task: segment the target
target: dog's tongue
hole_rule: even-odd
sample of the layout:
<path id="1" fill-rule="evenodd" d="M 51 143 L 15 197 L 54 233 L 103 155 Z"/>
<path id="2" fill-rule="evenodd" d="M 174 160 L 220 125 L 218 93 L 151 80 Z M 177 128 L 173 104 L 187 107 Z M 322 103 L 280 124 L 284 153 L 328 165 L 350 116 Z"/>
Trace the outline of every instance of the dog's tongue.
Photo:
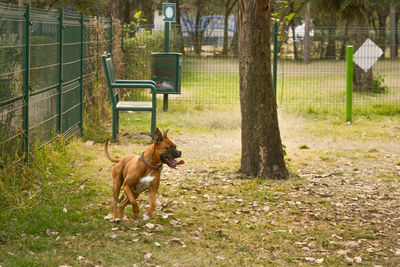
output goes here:
<path id="1" fill-rule="evenodd" d="M 176 162 L 176 165 L 184 164 L 186 162 L 183 160 L 178 161 L 180 162 Z"/>

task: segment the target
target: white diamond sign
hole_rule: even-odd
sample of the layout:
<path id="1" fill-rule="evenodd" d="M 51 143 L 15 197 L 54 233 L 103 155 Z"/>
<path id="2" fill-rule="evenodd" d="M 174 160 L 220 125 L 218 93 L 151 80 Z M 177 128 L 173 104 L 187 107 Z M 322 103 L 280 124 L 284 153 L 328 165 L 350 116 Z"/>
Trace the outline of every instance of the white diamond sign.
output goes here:
<path id="1" fill-rule="evenodd" d="M 377 46 L 374 42 L 369 39 L 367 39 L 358 50 L 354 53 L 353 57 L 353 61 L 361 68 L 366 72 L 375 64 L 378 59 L 383 53 L 382 49 Z"/>

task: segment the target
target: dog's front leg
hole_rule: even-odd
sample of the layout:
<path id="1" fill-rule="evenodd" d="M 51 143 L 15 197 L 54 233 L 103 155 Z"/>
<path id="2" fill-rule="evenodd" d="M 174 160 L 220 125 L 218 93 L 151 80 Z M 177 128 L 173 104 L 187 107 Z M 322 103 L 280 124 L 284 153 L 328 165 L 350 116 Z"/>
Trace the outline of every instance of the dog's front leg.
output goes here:
<path id="1" fill-rule="evenodd" d="M 119 214 L 119 218 L 122 220 L 124 217 L 124 212 L 125 208 L 129 203 L 130 205 L 130 202 L 128 198 L 125 198 L 118 206 Z M 133 195 L 135 199 L 136 201 L 137 199 L 139 195 L 140 194 L 134 193 Z"/>
<path id="2" fill-rule="evenodd" d="M 153 186 L 150 186 L 149 191 L 149 207 L 146 213 L 146 214 L 143 215 L 143 220 L 145 221 L 150 219 L 155 209 L 156 201 L 156 194 L 158 189 L 159 183 L 156 182 Z"/>
<path id="3" fill-rule="evenodd" d="M 131 203 L 134 216 L 133 219 L 139 219 L 139 208 L 137 204 L 136 200 L 131 190 L 131 188 L 129 184 L 125 184 L 123 187 L 124 192 L 125 194 L 128 198 L 130 203 Z"/>

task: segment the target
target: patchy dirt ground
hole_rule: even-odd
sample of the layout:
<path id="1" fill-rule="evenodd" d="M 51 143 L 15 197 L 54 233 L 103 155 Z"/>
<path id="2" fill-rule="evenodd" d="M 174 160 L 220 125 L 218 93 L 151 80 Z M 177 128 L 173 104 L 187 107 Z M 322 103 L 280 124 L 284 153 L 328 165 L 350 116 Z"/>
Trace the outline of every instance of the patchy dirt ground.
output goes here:
<path id="1" fill-rule="evenodd" d="M 391 119 L 374 124 L 361 119 L 352 125 L 309 120 L 281 113 L 281 133 L 288 155 L 288 165 L 292 174 L 290 180 L 280 181 L 244 180 L 236 173 L 240 160 L 240 128 L 219 130 L 208 133 L 198 133 L 174 135 L 173 129 L 170 134 L 181 149 L 187 163 L 177 170 L 165 169 L 158 210 L 162 214 L 178 210 L 188 210 L 185 216 L 174 219 L 171 224 L 175 227 L 192 226 L 185 235 L 180 242 L 192 242 L 198 250 L 205 249 L 216 253 L 208 263 L 276 264 L 281 265 L 324 264 L 328 266 L 350 264 L 373 266 L 395 266 L 400 264 L 400 129 Z M 244 254 L 247 258 L 239 261 L 232 258 L 222 249 L 208 247 L 214 234 L 230 244 L 237 253 L 236 257 Z M 243 242 L 247 242 L 246 249 L 250 251 L 252 258 L 241 250 Z M 193 261 L 202 264 L 206 261 Z"/>

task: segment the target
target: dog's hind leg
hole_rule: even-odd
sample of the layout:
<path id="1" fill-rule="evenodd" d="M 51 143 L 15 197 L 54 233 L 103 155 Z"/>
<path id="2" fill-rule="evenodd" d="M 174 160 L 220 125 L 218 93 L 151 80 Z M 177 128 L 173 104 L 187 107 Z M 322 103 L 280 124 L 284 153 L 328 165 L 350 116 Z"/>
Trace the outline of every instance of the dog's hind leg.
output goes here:
<path id="1" fill-rule="evenodd" d="M 113 192 L 112 211 L 112 218 L 114 222 L 118 223 L 120 220 L 117 215 L 117 205 L 120 191 L 123 179 L 121 173 L 115 169 L 113 171 Z"/>

